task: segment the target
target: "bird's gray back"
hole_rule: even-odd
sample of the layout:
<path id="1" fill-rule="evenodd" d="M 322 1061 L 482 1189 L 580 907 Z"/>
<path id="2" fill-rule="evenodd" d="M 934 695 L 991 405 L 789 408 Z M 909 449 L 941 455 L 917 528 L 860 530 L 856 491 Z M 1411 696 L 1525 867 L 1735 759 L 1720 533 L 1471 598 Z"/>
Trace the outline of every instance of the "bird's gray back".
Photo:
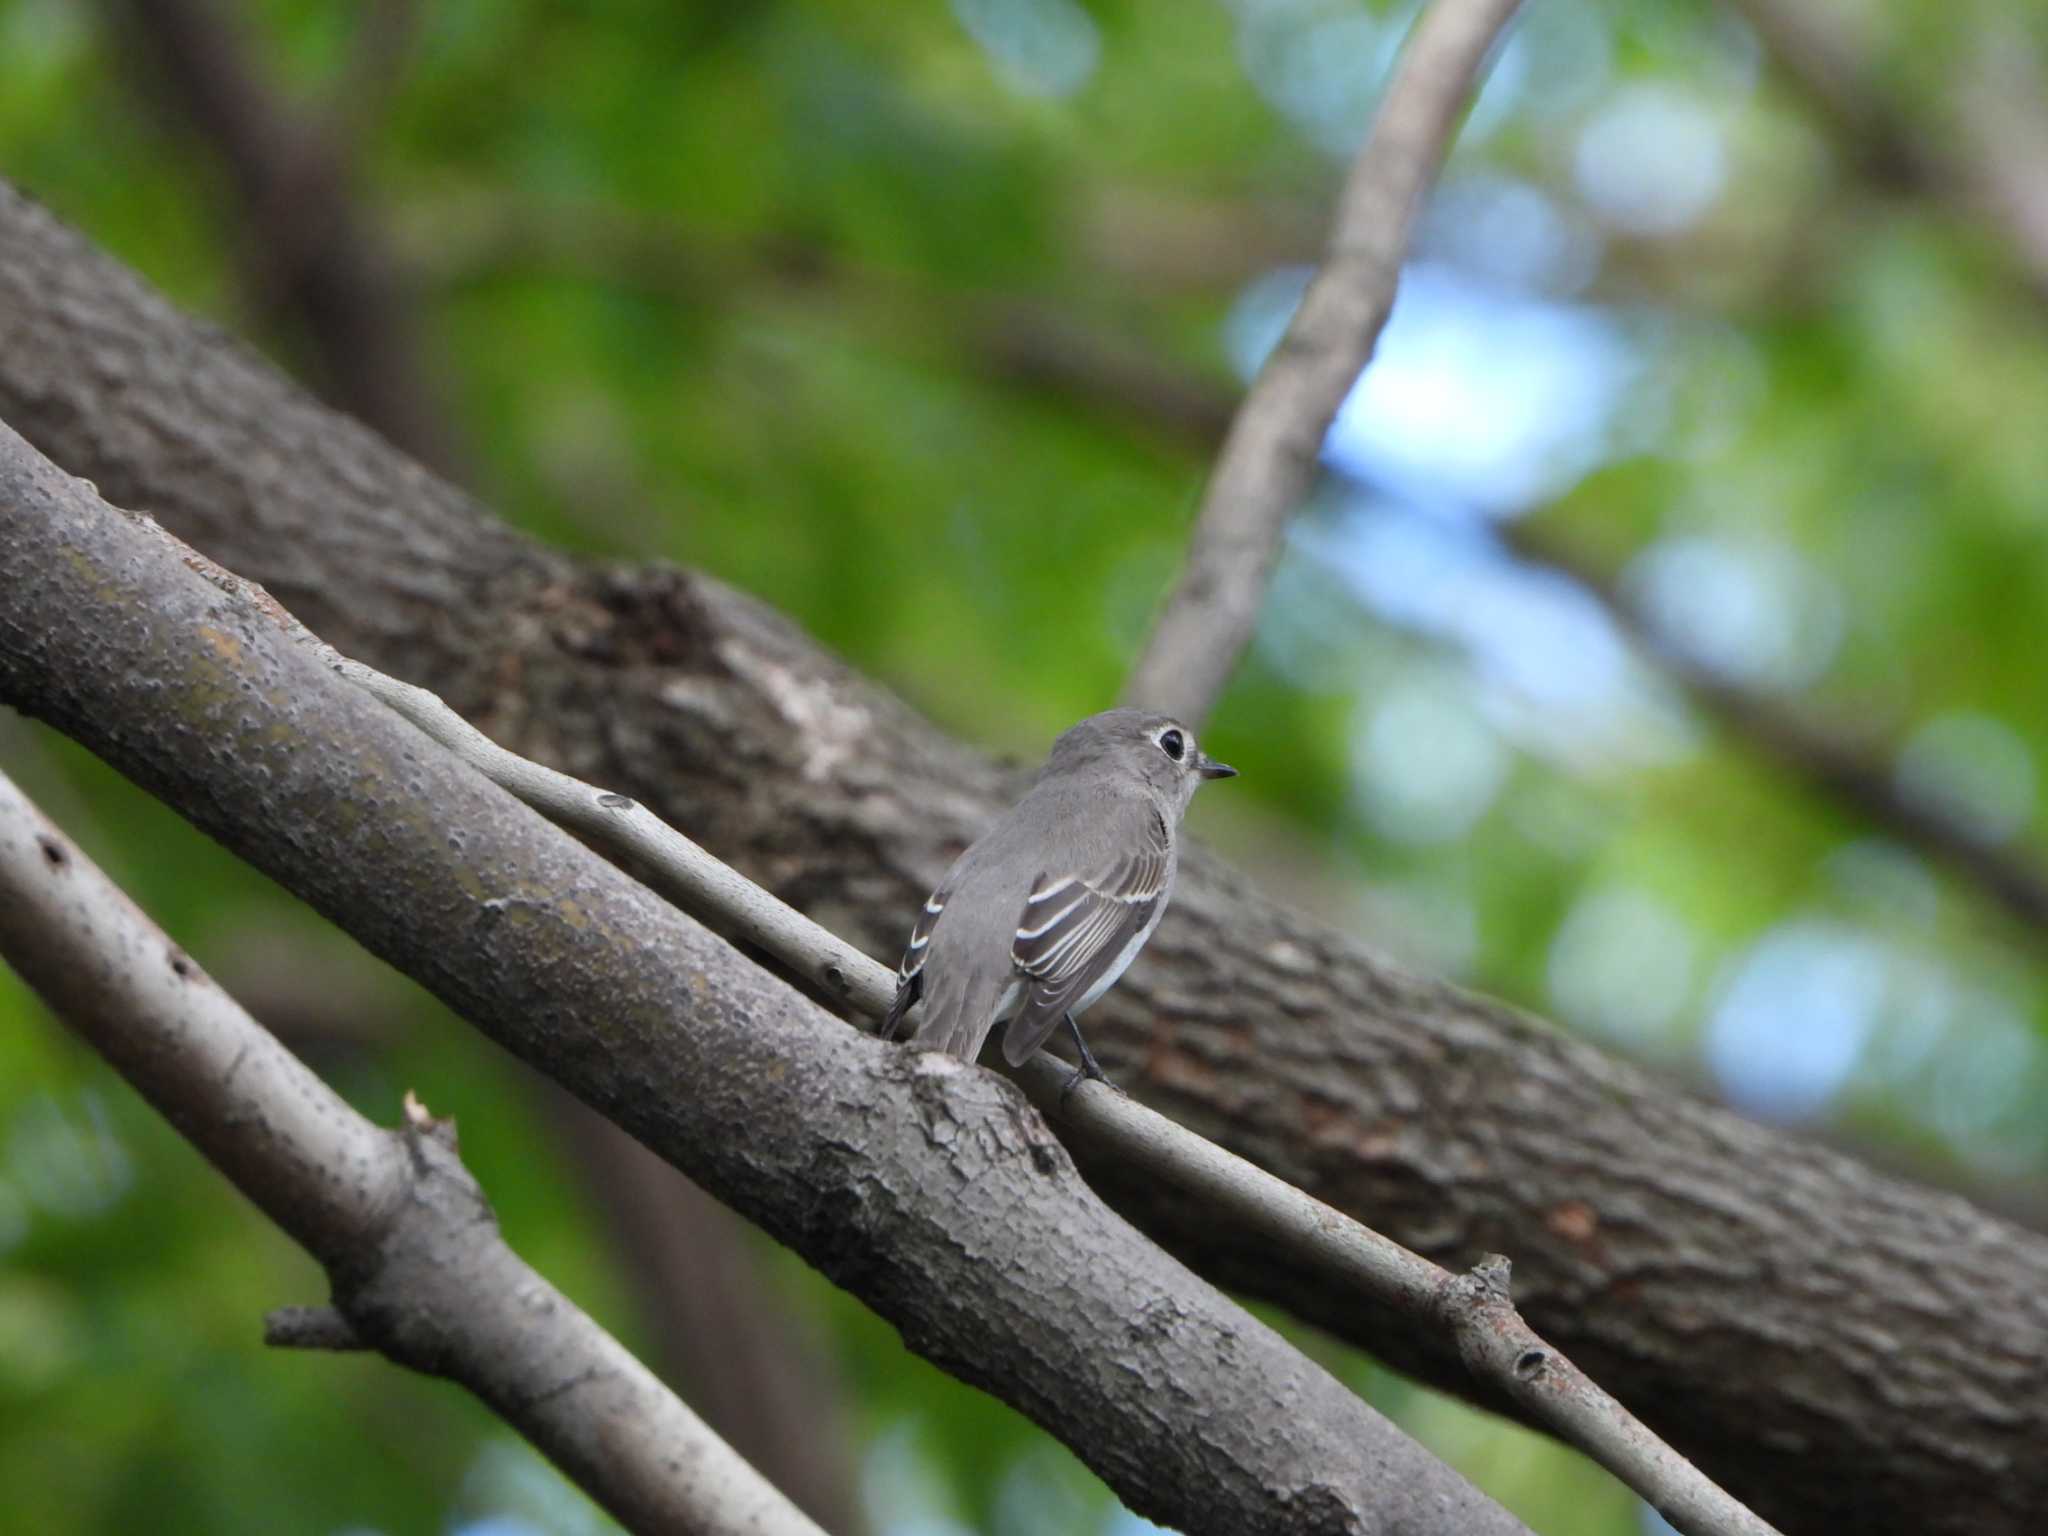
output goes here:
<path id="1" fill-rule="evenodd" d="M 1047 776 L 959 858 L 939 888 L 946 905 L 934 924 L 923 964 L 923 1015 L 913 1038 L 921 1045 L 974 1060 L 992 1029 L 1017 1009 L 1023 991 L 1012 955 L 1013 940 L 1035 883 L 1041 876 L 1082 876 L 1111 865 L 1132 849 L 1161 838 L 1169 849 L 1167 882 L 1172 880 L 1178 809 L 1138 786 L 1086 785 L 1065 776 Z"/>

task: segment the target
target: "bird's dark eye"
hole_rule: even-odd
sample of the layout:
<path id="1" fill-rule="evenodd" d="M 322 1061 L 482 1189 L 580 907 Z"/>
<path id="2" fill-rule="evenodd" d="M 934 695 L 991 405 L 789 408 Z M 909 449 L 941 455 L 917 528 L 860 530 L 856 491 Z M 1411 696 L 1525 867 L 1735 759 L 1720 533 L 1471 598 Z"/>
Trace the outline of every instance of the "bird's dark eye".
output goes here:
<path id="1" fill-rule="evenodd" d="M 1179 762 L 1184 758 L 1185 744 L 1182 733 L 1175 729 L 1168 729 L 1158 739 L 1158 743 L 1162 750 L 1173 760 Z"/>

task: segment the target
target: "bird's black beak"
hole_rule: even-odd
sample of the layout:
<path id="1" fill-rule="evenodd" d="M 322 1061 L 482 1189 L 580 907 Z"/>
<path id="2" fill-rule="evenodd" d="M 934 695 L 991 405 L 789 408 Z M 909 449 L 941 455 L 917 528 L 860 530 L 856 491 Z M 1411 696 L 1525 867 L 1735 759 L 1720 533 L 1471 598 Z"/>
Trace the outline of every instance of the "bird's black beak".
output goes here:
<path id="1" fill-rule="evenodd" d="M 1205 780 L 1221 779 L 1237 776 L 1238 770 L 1229 765 L 1210 758 L 1203 754 L 1197 766 L 1198 775 Z"/>

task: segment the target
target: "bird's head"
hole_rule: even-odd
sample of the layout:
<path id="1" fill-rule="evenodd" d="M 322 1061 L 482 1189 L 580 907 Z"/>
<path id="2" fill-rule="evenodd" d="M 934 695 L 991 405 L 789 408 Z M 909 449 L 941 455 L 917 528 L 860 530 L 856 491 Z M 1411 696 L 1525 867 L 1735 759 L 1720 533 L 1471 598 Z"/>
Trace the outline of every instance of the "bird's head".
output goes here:
<path id="1" fill-rule="evenodd" d="M 1192 730 L 1166 714 L 1121 707 L 1091 716 L 1065 731 L 1055 743 L 1045 768 L 1045 775 L 1101 772 L 1143 783 L 1183 811 L 1197 788 L 1207 780 L 1235 776 L 1237 770 L 1202 753 Z"/>

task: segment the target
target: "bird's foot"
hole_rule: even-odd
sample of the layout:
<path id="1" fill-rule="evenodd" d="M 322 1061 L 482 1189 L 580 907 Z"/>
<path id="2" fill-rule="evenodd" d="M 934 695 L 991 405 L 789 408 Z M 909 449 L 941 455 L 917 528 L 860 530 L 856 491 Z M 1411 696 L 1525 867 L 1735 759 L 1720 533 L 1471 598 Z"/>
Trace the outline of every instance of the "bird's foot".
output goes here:
<path id="1" fill-rule="evenodd" d="M 1078 1052 L 1081 1064 L 1061 1088 L 1060 1105 L 1063 1114 L 1072 1093 L 1085 1081 L 1097 1081 L 1114 1090 L 1115 1086 L 1100 1067 L 1081 1035 L 1073 1015 L 1069 1012 L 1064 1020 Z"/>

